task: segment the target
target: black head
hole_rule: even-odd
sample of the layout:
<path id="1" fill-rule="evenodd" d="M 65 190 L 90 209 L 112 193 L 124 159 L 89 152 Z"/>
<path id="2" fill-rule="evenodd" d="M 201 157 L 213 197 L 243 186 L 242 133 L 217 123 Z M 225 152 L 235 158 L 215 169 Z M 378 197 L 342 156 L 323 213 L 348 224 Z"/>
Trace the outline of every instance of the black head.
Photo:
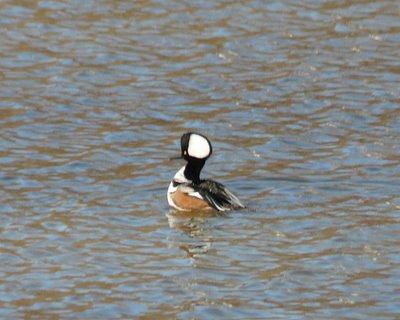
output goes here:
<path id="1" fill-rule="evenodd" d="M 212 146 L 209 140 L 204 136 L 198 133 L 193 132 L 189 132 L 182 135 L 181 140 L 181 156 L 177 158 L 184 158 L 188 163 L 185 168 L 184 174 L 186 178 L 196 184 L 200 182 L 200 172 L 204 165 L 207 159 L 211 156 L 212 152 Z"/>
<path id="2" fill-rule="evenodd" d="M 181 155 L 185 160 L 190 161 L 195 159 L 200 160 L 205 160 L 212 155 L 212 146 L 209 140 L 205 136 L 198 133 L 193 132 L 189 132 L 182 135 L 181 140 Z"/>

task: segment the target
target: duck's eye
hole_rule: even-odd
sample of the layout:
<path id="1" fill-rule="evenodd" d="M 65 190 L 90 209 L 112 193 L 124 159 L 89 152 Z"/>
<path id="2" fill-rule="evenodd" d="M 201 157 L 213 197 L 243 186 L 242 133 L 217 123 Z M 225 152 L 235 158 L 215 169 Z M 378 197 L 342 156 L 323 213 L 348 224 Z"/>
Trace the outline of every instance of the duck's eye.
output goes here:
<path id="1" fill-rule="evenodd" d="M 187 151 L 185 149 L 183 153 L 186 157 L 187 154 Z"/>

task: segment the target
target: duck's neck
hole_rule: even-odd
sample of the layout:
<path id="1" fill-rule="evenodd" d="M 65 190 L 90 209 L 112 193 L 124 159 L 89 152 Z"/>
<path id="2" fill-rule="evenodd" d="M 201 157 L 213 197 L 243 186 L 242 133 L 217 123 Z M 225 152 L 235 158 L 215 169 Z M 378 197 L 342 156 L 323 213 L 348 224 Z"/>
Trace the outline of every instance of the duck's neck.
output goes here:
<path id="1" fill-rule="evenodd" d="M 184 176 L 189 180 L 196 184 L 200 183 L 200 173 L 205 163 L 205 159 L 193 159 L 189 161 L 185 167 L 184 172 Z"/>

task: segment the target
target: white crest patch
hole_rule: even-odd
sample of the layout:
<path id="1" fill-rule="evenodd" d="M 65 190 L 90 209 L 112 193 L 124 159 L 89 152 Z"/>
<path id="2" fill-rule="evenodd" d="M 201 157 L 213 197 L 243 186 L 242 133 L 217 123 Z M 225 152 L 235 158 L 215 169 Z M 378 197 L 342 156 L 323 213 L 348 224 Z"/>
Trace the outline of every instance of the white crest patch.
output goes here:
<path id="1" fill-rule="evenodd" d="M 209 142 L 203 137 L 199 135 L 195 134 L 191 134 L 189 141 L 188 148 L 188 152 L 189 156 L 201 159 L 208 157 L 211 151 Z"/>

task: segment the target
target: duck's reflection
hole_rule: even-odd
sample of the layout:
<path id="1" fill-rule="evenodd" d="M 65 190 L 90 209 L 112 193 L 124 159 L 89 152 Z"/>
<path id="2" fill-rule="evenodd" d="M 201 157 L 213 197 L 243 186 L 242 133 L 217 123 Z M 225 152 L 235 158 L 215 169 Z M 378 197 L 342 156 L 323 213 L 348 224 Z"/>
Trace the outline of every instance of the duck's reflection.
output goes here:
<path id="1" fill-rule="evenodd" d="M 212 218 L 220 215 L 221 214 L 211 211 L 199 211 L 179 212 L 171 210 L 166 214 L 170 227 L 175 229 L 190 237 L 192 241 L 186 241 L 180 244 L 179 248 L 185 252 L 189 257 L 193 259 L 200 255 L 206 254 L 210 249 L 214 239 L 206 231 L 207 221 Z"/>

